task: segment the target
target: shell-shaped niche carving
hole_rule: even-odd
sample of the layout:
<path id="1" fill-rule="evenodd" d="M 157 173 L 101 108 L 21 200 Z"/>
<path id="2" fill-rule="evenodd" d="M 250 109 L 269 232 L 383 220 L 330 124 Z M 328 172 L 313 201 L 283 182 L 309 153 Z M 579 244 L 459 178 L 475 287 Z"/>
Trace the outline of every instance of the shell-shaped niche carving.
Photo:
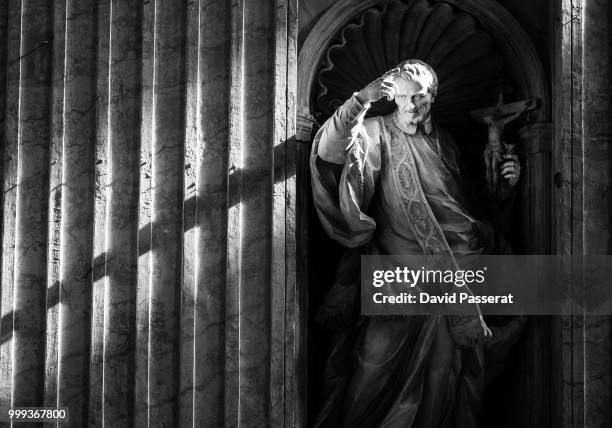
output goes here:
<path id="1" fill-rule="evenodd" d="M 503 75 L 503 58 L 496 48 L 493 38 L 472 16 L 443 1 L 414 0 L 410 1 L 393 0 L 380 7 L 375 7 L 367 10 L 355 20 L 345 26 L 329 47 L 319 75 L 319 90 L 316 99 L 317 110 L 327 117 L 354 92 L 362 88 L 405 59 L 420 59 L 431 65 L 438 74 L 439 84 L 438 94 L 432 107 L 433 114 L 438 123 L 447 124 L 469 121 L 469 110 L 495 104 L 498 92 L 511 92 Z M 387 114 L 395 108 L 395 103 L 383 100 L 373 104 L 370 115 Z"/>

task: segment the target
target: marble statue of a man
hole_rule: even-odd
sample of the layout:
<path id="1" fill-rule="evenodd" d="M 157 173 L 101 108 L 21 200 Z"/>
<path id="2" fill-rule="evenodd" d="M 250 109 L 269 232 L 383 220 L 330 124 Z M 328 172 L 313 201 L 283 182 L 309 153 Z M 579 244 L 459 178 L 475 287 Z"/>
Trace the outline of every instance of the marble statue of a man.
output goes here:
<path id="1" fill-rule="evenodd" d="M 320 220 L 327 233 L 349 249 L 338 268 L 336 282 L 325 301 L 322 313 L 328 320 L 337 316 L 345 321 L 337 331 L 326 369 L 322 405 L 313 426 L 320 427 L 475 427 L 475 414 L 483 384 L 482 345 L 491 334 L 478 310 L 470 316 L 452 318 L 439 315 L 395 317 L 361 317 L 358 312 L 359 256 L 363 254 L 441 254 L 464 255 L 485 253 L 492 245 L 492 229 L 476 217 L 467 191 L 459 151 L 450 135 L 438 127 L 431 117 L 430 108 L 436 97 L 438 82 L 436 74 L 430 66 L 419 60 L 407 60 L 356 93 L 342 105 L 317 133 L 312 147 L 311 164 L 314 201 Z M 384 97 L 395 101 L 397 108 L 392 114 L 364 119 L 365 113 L 371 103 Z M 509 154 L 499 169 L 503 179 L 513 187 L 519 175 L 518 158 Z"/>

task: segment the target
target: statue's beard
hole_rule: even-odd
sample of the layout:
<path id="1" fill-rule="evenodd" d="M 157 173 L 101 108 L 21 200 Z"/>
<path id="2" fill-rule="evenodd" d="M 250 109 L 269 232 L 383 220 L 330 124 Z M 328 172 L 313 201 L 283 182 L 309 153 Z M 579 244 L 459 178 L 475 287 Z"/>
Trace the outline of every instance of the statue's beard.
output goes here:
<path id="1" fill-rule="evenodd" d="M 428 119 L 430 114 L 430 110 L 425 106 L 421 106 L 413 109 L 408 108 L 399 110 L 399 117 L 400 121 L 407 125 L 416 126 L 422 123 Z"/>

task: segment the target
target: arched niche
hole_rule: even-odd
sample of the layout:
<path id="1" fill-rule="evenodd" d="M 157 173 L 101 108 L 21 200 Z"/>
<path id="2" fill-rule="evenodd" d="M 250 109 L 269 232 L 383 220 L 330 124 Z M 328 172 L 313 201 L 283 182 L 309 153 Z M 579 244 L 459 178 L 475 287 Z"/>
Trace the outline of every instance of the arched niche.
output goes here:
<path id="1" fill-rule="evenodd" d="M 392 7 L 410 14 L 411 8 L 419 13 L 419 6 L 426 5 L 432 10 L 443 10 L 440 5 L 448 5 L 454 14 L 464 14 L 473 18 L 477 24 L 494 42 L 494 50 L 499 53 L 503 61 L 503 72 L 511 78 L 515 98 L 537 98 L 539 107 L 532 116 L 533 122 L 548 122 L 550 117 L 550 103 L 548 87 L 543 68 L 533 44 L 520 25 L 509 12 L 496 2 L 484 0 L 368 0 L 357 2 L 353 0 L 340 0 L 332 5 L 321 17 L 308 34 L 298 56 L 298 78 L 297 87 L 299 112 L 303 115 L 318 113 L 315 100 L 321 65 L 327 61 L 330 46 L 334 41 L 342 38 L 342 32 L 353 26 L 358 26 L 371 17 L 384 15 Z M 422 25 L 436 25 L 435 21 L 427 21 L 432 15 L 426 13 L 419 15 L 427 20 L 415 24 Z M 377 76 L 370 71 L 377 70 L 376 66 L 363 71 L 363 75 L 371 80 Z M 396 64 L 391 61 L 383 65 L 388 69 Z M 414 57 L 415 52 L 406 52 L 407 56 Z"/>
<path id="2" fill-rule="evenodd" d="M 298 58 L 298 111 L 304 117 L 314 117 L 320 124 L 354 91 L 364 86 L 404 59 L 417 58 L 429 63 L 436 69 L 440 82 L 437 99 L 432 108 L 434 119 L 452 134 L 460 145 L 467 165 L 477 180 L 483 176 L 481 156 L 486 139 L 486 128 L 468 116 L 471 110 L 492 106 L 497 102 L 498 94 L 503 93 L 507 102 L 529 99 L 536 100 L 537 108 L 509 126 L 510 142 L 519 143 L 517 149 L 525 167 L 518 204 L 520 208 L 512 244 L 516 251 L 527 253 L 546 253 L 549 247 L 550 233 L 546 224 L 549 218 L 549 178 L 551 138 L 550 119 L 550 103 L 547 79 L 534 45 L 514 17 L 497 2 L 478 0 L 394 0 L 357 2 L 347 0 L 336 3 L 325 12 L 307 36 Z M 383 101 L 372 106 L 371 114 L 389 113 L 395 104 Z"/>
<path id="3" fill-rule="evenodd" d="M 523 177 L 521 181 L 519 230 L 513 237 L 515 250 L 524 253 L 547 253 L 550 248 L 550 161 L 552 141 L 549 83 L 533 43 L 513 16 L 496 1 L 480 0 L 340 0 L 328 8 L 307 35 L 298 57 L 298 114 L 302 120 L 298 122 L 297 140 L 309 142 L 311 137 L 311 127 L 325 120 L 334 108 L 352 93 L 404 59 L 417 58 L 430 62 L 439 73 L 440 88 L 433 110 L 434 119 L 453 134 L 463 151 L 466 162 L 476 177 L 482 176 L 480 158 L 486 139 L 486 129 L 468 117 L 471 110 L 494 105 L 500 92 L 504 94 L 507 102 L 525 99 L 534 99 L 538 107 L 509 126 L 513 142 L 519 143 L 517 150 L 523 161 Z M 388 111 L 383 102 L 371 110 L 376 113 Z M 301 170 L 307 170 L 307 159 L 300 158 L 297 163 L 306 163 Z M 461 61 L 475 52 L 479 58 L 467 58 L 474 61 Z"/>
<path id="4" fill-rule="evenodd" d="M 404 59 L 417 58 L 430 62 L 438 72 L 440 85 L 437 99 L 433 106 L 433 118 L 453 135 L 462 149 L 466 163 L 476 177 L 482 177 L 480 157 L 486 140 L 486 129 L 468 117 L 471 110 L 494 105 L 500 92 L 505 95 L 505 102 L 533 98 L 538 106 L 509 127 L 524 167 L 518 204 L 520 208 L 518 233 L 513 234 L 515 250 L 524 253 L 547 253 L 550 248 L 550 155 L 552 139 L 549 84 L 534 45 L 515 18 L 495 0 L 340 0 L 332 5 L 319 19 L 308 34 L 298 56 L 298 114 L 303 119 L 300 123 L 320 123 L 352 93 Z M 310 141 L 310 128 L 298 128 L 298 140 Z M 375 113 L 383 113 L 390 110 L 383 102 L 371 110 Z"/>

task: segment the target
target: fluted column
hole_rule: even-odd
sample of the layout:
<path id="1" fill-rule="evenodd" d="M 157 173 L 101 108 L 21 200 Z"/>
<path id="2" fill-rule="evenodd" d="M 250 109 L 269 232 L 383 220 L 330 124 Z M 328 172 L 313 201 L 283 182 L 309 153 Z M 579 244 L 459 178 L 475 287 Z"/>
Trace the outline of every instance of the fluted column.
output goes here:
<path id="1" fill-rule="evenodd" d="M 198 0 L 189 2 L 162 0 L 11 0 L 0 5 L 0 82 L 0 113 L 3 162 L 2 279 L 0 294 L 0 406 L 68 406 L 71 426 L 209 426 L 294 426 L 302 423 L 304 293 L 297 286 L 295 100 L 297 45 L 297 0 Z"/>
<path id="2" fill-rule="evenodd" d="M 554 172 L 555 190 L 554 196 L 556 248 L 558 253 L 580 257 L 601 254 L 610 254 L 612 250 L 612 198 L 610 140 L 612 130 L 609 118 L 612 113 L 611 92 L 609 82 L 612 77 L 612 59 L 608 43 L 612 30 L 610 19 L 612 7 L 607 1 L 559 0 L 556 4 L 556 54 L 556 115 Z M 558 424 L 577 426 L 606 426 L 612 423 L 610 403 L 612 395 L 612 322 L 610 317 L 592 316 L 583 313 L 561 319 L 558 326 L 560 333 L 555 350 L 560 356 L 559 366 L 554 369 L 560 379 L 554 387 L 559 393 Z M 587 284 L 581 283 L 579 274 L 573 286 L 575 294 L 588 292 Z"/>

